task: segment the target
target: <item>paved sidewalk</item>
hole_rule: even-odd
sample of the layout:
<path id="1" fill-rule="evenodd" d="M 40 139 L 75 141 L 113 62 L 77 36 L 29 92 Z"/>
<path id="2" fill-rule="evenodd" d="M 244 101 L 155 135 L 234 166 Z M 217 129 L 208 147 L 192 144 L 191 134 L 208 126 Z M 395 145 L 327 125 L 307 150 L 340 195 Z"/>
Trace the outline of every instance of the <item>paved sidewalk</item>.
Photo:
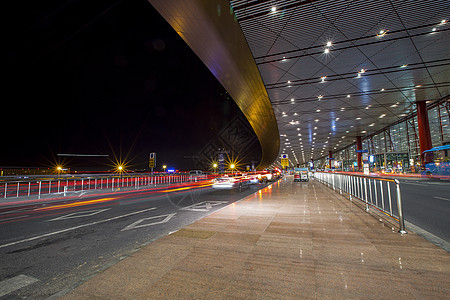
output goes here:
<path id="1" fill-rule="evenodd" d="M 241 201 L 228 206 L 172 234 L 153 242 L 96 276 L 62 297 L 62 299 L 248 299 L 345 299 L 353 298 L 376 299 L 450 299 L 450 257 L 449 253 L 411 232 L 402 236 L 374 217 L 366 213 L 358 206 L 317 182 L 295 183 L 290 180 L 282 180 Z"/>

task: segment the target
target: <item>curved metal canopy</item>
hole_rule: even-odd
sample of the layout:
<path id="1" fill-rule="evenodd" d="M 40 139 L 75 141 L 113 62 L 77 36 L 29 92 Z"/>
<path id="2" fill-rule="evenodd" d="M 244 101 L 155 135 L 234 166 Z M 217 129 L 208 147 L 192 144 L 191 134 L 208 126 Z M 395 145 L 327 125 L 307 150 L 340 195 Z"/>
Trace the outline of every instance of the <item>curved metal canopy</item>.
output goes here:
<path id="1" fill-rule="evenodd" d="M 276 118 L 265 87 L 251 51 L 233 12 L 228 0 L 194 0 L 190 1 L 174 0 L 148 0 L 176 31 L 205 64 L 228 92 L 243 112 L 258 137 L 262 150 L 262 158 L 258 170 L 267 167 L 277 159 L 280 147 L 280 136 Z"/>

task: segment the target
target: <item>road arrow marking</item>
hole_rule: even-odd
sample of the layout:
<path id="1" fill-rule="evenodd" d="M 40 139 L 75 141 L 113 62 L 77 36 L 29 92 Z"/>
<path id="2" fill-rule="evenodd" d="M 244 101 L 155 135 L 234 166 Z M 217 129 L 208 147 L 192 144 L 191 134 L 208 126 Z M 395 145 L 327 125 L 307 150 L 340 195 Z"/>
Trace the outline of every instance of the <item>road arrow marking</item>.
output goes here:
<path id="1" fill-rule="evenodd" d="M 109 210 L 111 208 L 106 208 L 108 209 L 91 210 L 87 211 L 77 212 L 62 216 L 49 220 L 48 221 L 62 220 L 67 219 L 78 218 L 92 216 L 105 211 Z"/>
<path id="2" fill-rule="evenodd" d="M 129 225 L 121 230 L 122 231 L 130 230 L 132 229 L 145 227 L 160 224 L 167 223 L 172 217 L 176 215 L 176 213 L 171 213 L 173 214 L 170 214 L 155 216 L 141 219 Z M 164 219 L 157 221 L 140 225 L 138 225 L 147 220 L 162 219 L 160 218 L 164 218 Z"/>

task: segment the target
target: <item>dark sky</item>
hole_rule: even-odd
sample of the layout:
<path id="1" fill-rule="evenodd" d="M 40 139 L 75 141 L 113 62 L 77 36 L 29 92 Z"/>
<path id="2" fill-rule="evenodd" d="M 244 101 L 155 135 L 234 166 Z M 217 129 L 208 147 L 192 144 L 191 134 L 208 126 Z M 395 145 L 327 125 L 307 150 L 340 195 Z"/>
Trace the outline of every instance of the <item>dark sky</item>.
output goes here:
<path id="1" fill-rule="evenodd" d="M 9 1 L 9 9 L 4 11 L 7 16 L 8 29 L 4 36 L 3 48 L 8 51 L 3 70 L 8 78 L 4 82 L 1 119 L 2 131 L 0 166 L 48 166 L 55 162 L 57 153 L 110 154 L 111 159 L 116 155 L 131 161 L 132 166 L 138 168 L 146 166 L 149 152 L 156 152 L 159 166 L 164 162 L 178 169 L 191 169 L 191 160 L 183 157 L 194 155 L 233 117 L 240 112 L 236 105 L 210 72 L 184 42 L 146 0 L 119 1 L 103 0 L 72 0 L 68 1 Z M 70 162 L 72 167 L 83 162 L 75 160 Z"/>

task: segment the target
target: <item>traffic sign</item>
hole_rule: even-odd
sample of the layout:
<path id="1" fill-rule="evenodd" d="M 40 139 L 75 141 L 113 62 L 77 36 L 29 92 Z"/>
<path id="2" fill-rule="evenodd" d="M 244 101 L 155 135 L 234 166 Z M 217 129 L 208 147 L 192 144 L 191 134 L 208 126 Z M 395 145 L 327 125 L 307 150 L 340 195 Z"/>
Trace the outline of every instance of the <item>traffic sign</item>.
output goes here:
<path id="1" fill-rule="evenodd" d="M 289 165 L 289 159 L 287 158 L 283 158 L 282 157 L 281 162 L 282 167 L 288 167 Z"/>
<path id="2" fill-rule="evenodd" d="M 151 168 L 155 168 L 156 162 L 156 153 L 150 153 L 149 162 L 149 167 Z"/>

